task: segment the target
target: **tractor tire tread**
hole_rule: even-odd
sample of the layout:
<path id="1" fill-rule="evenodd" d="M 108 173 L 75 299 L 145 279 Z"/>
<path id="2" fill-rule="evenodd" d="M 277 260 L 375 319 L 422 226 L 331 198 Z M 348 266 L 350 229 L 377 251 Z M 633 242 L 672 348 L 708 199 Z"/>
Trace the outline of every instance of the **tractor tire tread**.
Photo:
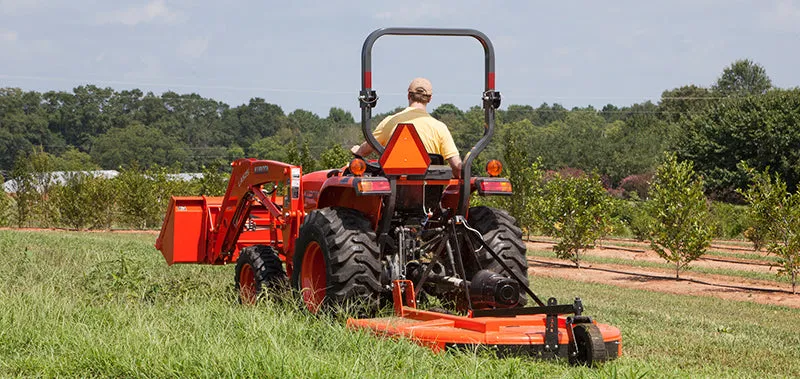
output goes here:
<path id="1" fill-rule="evenodd" d="M 327 306 L 345 305 L 357 301 L 363 302 L 366 307 L 370 307 L 372 303 L 377 303 L 382 287 L 380 281 L 381 267 L 378 247 L 375 241 L 375 233 L 368 219 L 355 210 L 337 207 L 320 209 L 310 212 L 300 230 L 300 237 L 297 245 L 298 249 L 304 248 L 305 243 L 299 242 L 304 238 L 319 233 L 323 241 L 317 241 L 322 249 L 328 269 L 327 294 Z M 299 274 L 301 262 L 296 262 L 292 282 L 293 288 L 299 289 Z M 299 251 L 294 256 L 301 256 Z"/>
<path id="2" fill-rule="evenodd" d="M 516 224 L 516 220 L 504 210 L 482 206 L 469 208 L 468 221 L 471 226 L 482 234 L 487 245 L 489 245 L 512 271 L 518 277 L 528 286 L 529 282 L 527 272 L 528 266 L 526 256 L 526 247 L 522 239 L 522 231 Z M 486 249 L 481 248 L 476 254 L 476 259 L 482 268 L 511 277 Z M 520 305 L 524 306 L 527 302 L 527 295 L 523 292 L 520 299 Z"/>
<path id="3" fill-rule="evenodd" d="M 277 253 L 272 247 L 264 245 L 253 245 L 241 249 L 239 253 L 239 257 L 236 264 L 234 280 L 236 292 L 240 291 L 240 276 L 242 267 L 246 264 L 251 265 L 255 278 L 256 296 L 260 295 L 264 290 L 277 288 L 285 285 L 287 280 L 287 275 L 283 267 L 283 263 Z"/>

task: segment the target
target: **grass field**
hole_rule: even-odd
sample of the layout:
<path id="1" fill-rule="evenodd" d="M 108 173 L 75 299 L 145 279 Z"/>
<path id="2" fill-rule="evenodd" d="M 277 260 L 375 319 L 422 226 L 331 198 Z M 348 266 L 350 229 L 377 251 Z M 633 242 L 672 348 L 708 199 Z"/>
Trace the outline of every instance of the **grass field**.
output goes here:
<path id="1" fill-rule="evenodd" d="M 291 302 L 265 301 L 254 308 L 237 305 L 232 289 L 233 267 L 167 266 L 153 246 L 153 234 L 45 232 L 0 230 L 0 376 L 136 376 L 159 377 L 189 376 L 328 377 L 642 377 L 800 377 L 800 310 L 704 297 L 679 296 L 561 280 L 532 278 L 532 288 L 544 296 L 553 295 L 565 302 L 578 295 L 583 297 L 588 313 L 623 330 L 624 357 L 598 368 L 570 367 L 564 362 L 546 362 L 523 359 L 497 359 L 487 352 L 460 351 L 436 355 L 409 342 L 385 340 L 347 330 L 340 319 L 309 316 Z"/>

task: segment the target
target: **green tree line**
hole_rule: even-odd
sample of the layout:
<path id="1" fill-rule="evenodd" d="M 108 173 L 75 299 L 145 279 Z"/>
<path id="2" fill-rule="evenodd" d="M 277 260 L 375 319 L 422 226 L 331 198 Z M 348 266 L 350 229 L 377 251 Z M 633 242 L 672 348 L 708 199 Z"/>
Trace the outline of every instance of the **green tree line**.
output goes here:
<path id="1" fill-rule="evenodd" d="M 689 160 L 704 179 L 706 195 L 718 200 L 744 202 L 739 191 L 747 185 L 748 175 L 737 166 L 742 160 L 755 170 L 769 169 L 784 178 L 790 191 L 796 190 L 800 172 L 800 89 L 775 89 L 762 66 L 749 60 L 739 60 L 724 69 L 716 82 L 707 87 L 692 84 L 664 91 L 659 101 L 620 106 L 609 104 L 599 109 L 590 106 L 568 109 L 557 103 L 537 106 L 514 104 L 498 111 L 496 138 L 476 160 L 474 172 L 481 172 L 487 159 L 500 158 L 508 167 L 521 163 L 523 168 L 537 161 L 546 170 L 572 169 L 599 174 L 606 188 L 642 198 L 647 196 L 647 184 L 664 152 L 675 152 L 679 160 Z M 258 97 L 236 107 L 196 94 L 168 92 L 158 95 L 134 89 L 120 91 L 88 85 L 68 91 L 35 92 L 12 88 L 0 88 L 0 168 L 7 179 L 18 157 L 30 154 L 36 146 L 49 155 L 55 170 L 64 170 L 169 167 L 174 171 L 199 171 L 202 167 L 247 156 L 302 164 L 305 170 L 334 167 L 348 160 L 347 148 L 363 139 L 359 126 L 350 113 L 333 106 L 324 117 L 300 108 L 286 114 L 281 107 Z M 430 112 L 448 125 L 463 156 L 480 137 L 483 130 L 483 112 L 478 106 L 463 110 L 451 104 L 442 104 Z M 510 154 L 517 163 L 506 159 L 508 148 L 524 151 L 524 155 Z M 388 113 L 374 116 L 377 122 Z"/>

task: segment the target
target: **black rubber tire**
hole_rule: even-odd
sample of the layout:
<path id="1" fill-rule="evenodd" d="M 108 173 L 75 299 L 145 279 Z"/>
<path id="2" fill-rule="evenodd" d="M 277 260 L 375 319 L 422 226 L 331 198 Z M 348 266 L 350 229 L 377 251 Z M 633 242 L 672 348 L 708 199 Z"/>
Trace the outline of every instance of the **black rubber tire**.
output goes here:
<path id="1" fill-rule="evenodd" d="M 591 367 L 608 360 L 608 356 L 601 332 L 595 324 L 578 324 L 573 326 L 573 334 L 577 348 L 574 355 L 570 355 L 570 363 L 574 365 L 585 365 Z M 571 345 L 570 349 L 575 350 Z"/>
<path id="2" fill-rule="evenodd" d="M 317 310 L 344 309 L 349 312 L 360 314 L 369 314 L 377 309 L 382 289 L 380 278 L 382 268 L 379 258 L 379 249 L 374 231 L 369 220 L 356 210 L 336 207 L 314 210 L 307 215 L 300 229 L 295 249 L 291 282 L 292 288 L 302 292 L 300 276 L 307 247 L 314 241 L 318 244 L 322 253 L 326 272 L 326 294 Z"/>
<path id="3" fill-rule="evenodd" d="M 486 243 L 501 259 L 512 270 L 514 275 L 521 279 L 526 287 L 530 286 L 527 272 L 528 266 L 526 256 L 526 247 L 522 239 L 522 231 L 516 224 L 516 220 L 504 210 L 482 206 L 469 208 L 468 219 L 469 225 L 481 233 Z M 511 277 L 486 249 L 481 247 L 474 255 L 475 262 L 468 263 L 467 273 L 470 278 L 478 269 L 485 269 L 498 273 L 507 277 Z M 527 304 L 527 294 L 521 290 L 519 307 Z"/>
<path id="4" fill-rule="evenodd" d="M 268 289 L 278 289 L 287 285 L 287 276 L 283 266 L 282 262 L 277 253 L 272 247 L 263 245 L 253 245 L 240 250 L 236 265 L 234 281 L 236 290 L 239 295 L 239 303 L 252 303 Z M 242 288 L 242 269 L 249 264 L 253 273 L 255 290 L 251 299 L 247 300 L 243 299 Z"/>

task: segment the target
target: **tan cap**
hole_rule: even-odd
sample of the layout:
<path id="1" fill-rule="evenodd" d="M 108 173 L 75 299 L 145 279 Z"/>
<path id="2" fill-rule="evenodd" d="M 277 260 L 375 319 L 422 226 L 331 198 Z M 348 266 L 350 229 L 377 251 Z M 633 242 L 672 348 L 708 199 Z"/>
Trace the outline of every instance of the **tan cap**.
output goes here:
<path id="1" fill-rule="evenodd" d="M 416 93 L 426 95 L 432 95 L 432 87 L 431 82 L 427 79 L 419 77 L 412 80 L 409 86 L 408 91 L 410 93 Z"/>

